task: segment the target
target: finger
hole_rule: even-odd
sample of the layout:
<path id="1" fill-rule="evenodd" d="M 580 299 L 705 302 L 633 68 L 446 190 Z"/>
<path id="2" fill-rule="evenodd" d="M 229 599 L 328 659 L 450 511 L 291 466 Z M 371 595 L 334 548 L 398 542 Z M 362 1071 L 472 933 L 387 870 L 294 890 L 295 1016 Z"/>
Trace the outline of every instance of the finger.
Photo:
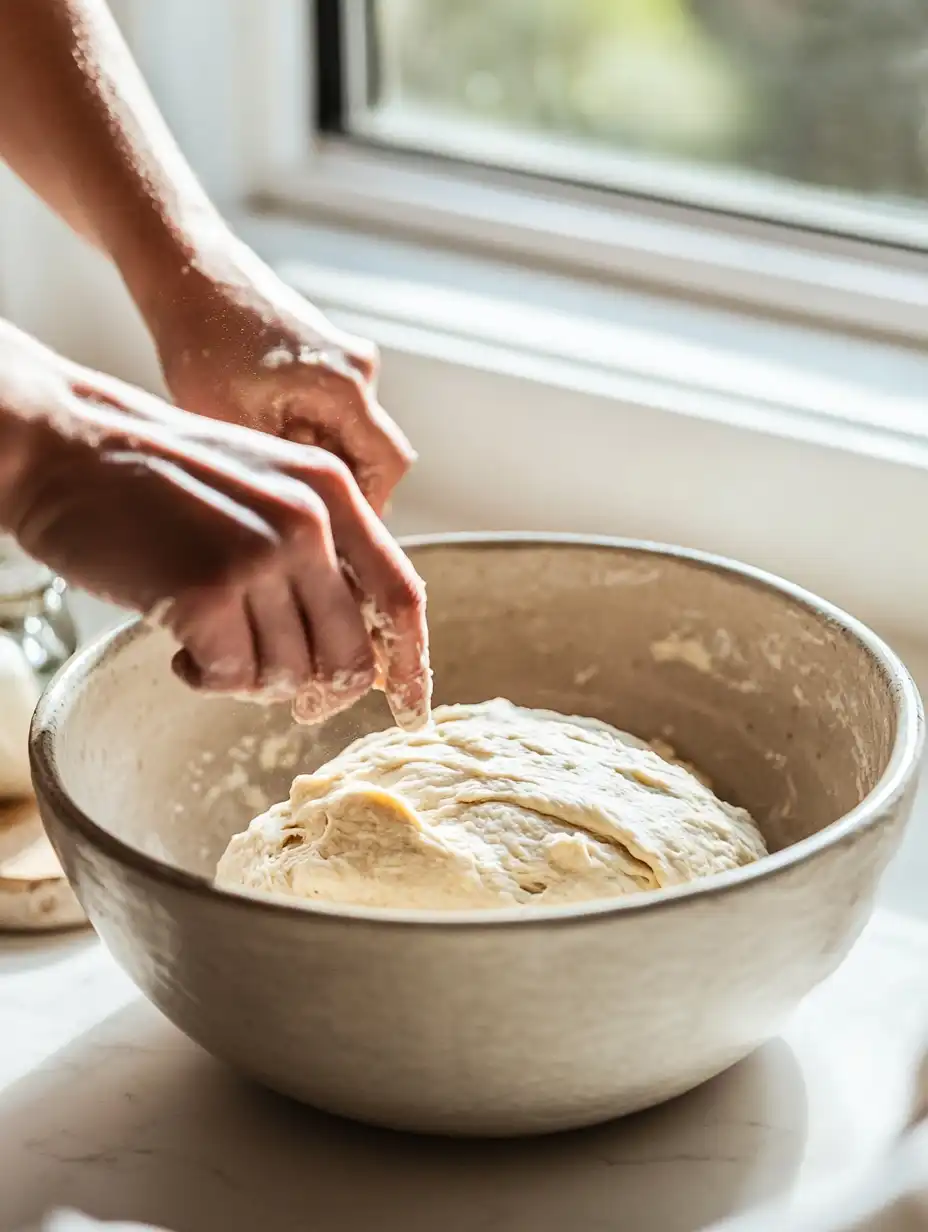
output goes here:
<path id="1" fill-rule="evenodd" d="M 333 627 L 323 615 L 315 625 L 314 646 L 322 648 L 321 663 L 314 676 L 300 688 L 293 699 L 292 713 L 297 722 L 318 724 L 351 707 L 370 691 L 376 681 L 370 642 L 362 621 L 361 632 L 366 652 L 355 659 L 356 667 L 331 667 L 340 657 L 337 651 L 330 653 L 325 650 L 325 630 Z"/>
<path id="2" fill-rule="evenodd" d="M 258 683 L 256 651 L 252 629 L 241 594 L 217 595 L 202 592 L 179 597 L 171 607 L 168 625 L 183 648 L 171 663 L 175 672 L 192 687 L 214 692 L 246 692 L 254 689 Z"/>
<path id="3" fill-rule="evenodd" d="M 153 397 L 126 387 L 134 396 L 127 410 L 107 389 L 92 390 L 86 395 L 96 406 L 81 405 L 82 421 L 90 428 L 126 436 L 129 446 L 142 450 L 148 459 L 157 459 L 180 468 L 189 478 L 250 512 L 250 522 L 288 528 L 299 523 L 318 506 L 318 500 L 308 497 L 304 485 L 294 483 L 280 472 L 278 464 L 294 457 L 288 444 L 241 426 L 212 422 L 161 403 Z"/>
<path id="4" fill-rule="evenodd" d="M 311 655 L 301 609 L 291 591 L 282 558 L 287 541 L 315 518 L 325 521 L 325 509 L 317 495 L 304 486 L 273 472 L 270 458 L 227 455 L 188 439 L 178 440 L 160 421 L 126 425 L 124 414 L 111 421 L 121 407 L 108 390 L 102 390 L 93 419 L 96 430 L 128 432 L 133 448 L 118 455 L 143 467 L 143 477 L 156 471 L 171 478 L 179 496 L 200 496 L 204 508 L 227 521 L 229 546 L 238 538 L 242 549 L 226 554 L 215 586 L 203 586 L 203 570 L 185 586 L 167 592 L 175 596 L 167 621 L 185 650 L 175 661 L 175 671 L 189 683 L 202 688 L 241 692 L 257 687 L 277 689 L 288 697 L 311 676 Z M 214 571 L 215 561 L 204 562 L 207 571 Z"/>
<path id="5" fill-rule="evenodd" d="M 347 566 L 349 575 L 360 596 L 360 611 L 371 640 L 387 699 L 398 725 L 412 729 L 429 721 L 431 689 L 424 588 L 412 565 L 363 498 L 345 468 L 330 460 L 324 468 L 316 466 L 307 477 L 326 504 L 336 551 Z"/>
<path id="6" fill-rule="evenodd" d="M 401 475 L 378 464 L 358 464 L 353 468 L 358 486 L 365 499 L 379 518 L 386 513 L 389 501 Z"/>
<path id="7" fill-rule="evenodd" d="M 257 661 L 257 684 L 270 700 L 273 694 L 281 700 L 291 699 L 313 676 L 313 667 L 308 631 L 297 599 L 286 577 L 275 572 L 254 578 L 247 588 L 246 607 L 253 631 Z"/>
<path id="8" fill-rule="evenodd" d="M 288 443 L 301 444 L 324 450 L 348 467 L 365 498 L 379 516 L 383 515 L 395 487 L 404 474 L 407 468 L 405 459 L 396 455 L 390 450 L 378 449 L 379 459 L 373 463 L 345 456 L 338 435 L 320 426 L 315 426 L 300 418 L 295 418 L 286 427 L 286 439 Z"/>
<path id="9" fill-rule="evenodd" d="M 251 509 L 280 530 L 283 540 L 279 559 L 272 564 L 281 570 L 279 581 L 289 578 L 287 593 L 293 608 L 286 608 L 280 584 L 269 581 L 256 587 L 249 583 L 250 612 L 254 618 L 258 666 L 255 683 L 263 690 L 297 684 L 288 694 L 295 697 L 294 716 L 303 722 L 318 722 L 351 705 L 367 692 L 373 682 L 373 659 L 369 637 L 355 601 L 341 574 L 324 502 L 313 488 L 286 474 L 258 472 L 257 480 L 246 474 L 224 476 L 219 482 L 232 499 L 246 501 Z M 307 657 L 301 656 L 300 638 Z"/>
<path id="10" fill-rule="evenodd" d="M 375 384 L 379 376 L 380 364 L 379 348 L 371 341 L 349 333 L 339 332 L 338 341 L 349 363 L 362 377 L 370 385 Z"/>
<path id="11" fill-rule="evenodd" d="M 311 626 L 315 675 L 332 680 L 337 674 L 346 677 L 360 674 L 366 678 L 366 688 L 373 682 L 373 657 L 368 633 L 357 602 L 339 568 L 322 570 L 317 568 L 300 570 L 292 584 Z"/>
<path id="12" fill-rule="evenodd" d="M 429 721 L 431 709 L 431 675 L 428 652 L 427 626 L 416 609 L 420 602 L 418 598 L 381 606 L 373 599 L 363 600 L 361 609 L 372 640 L 379 679 L 396 724 L 405 730 L 417 730 Z"/>
<path id="13" fill-rule="evenodd" d="M 138 432 L 154 455 L 148 464 L 179 467 L 182 482 L 205 485 L 211 503 L 227 501 L 229 512 L 254 523 L 254 533 L 242 555 L 230 559 L 228 584 L 239 587 L 232 597 L 218 589 L 195 588 L 179 596 L 171 611 L 170 625 L 188 653 L 177 658 L 174 669 L 192 685 L 212 690 L 245 692 L 255 688 L 280 690 L 288 697 L 311 676 L 311 653 L 300 609 L 291 592 L 283 559 L 285 546 L 304 526 L 326 516 L 320 498 L 308 488 L 261 466 L 258 457 L 258 468 L 189 440 L 179 440 L 147 424 Z"/>
<path id="14" fill-rule="evenodd" d="M 403 432 L 378 403 L 371 398 L 367 404 L 366 413 L 345 436 L 344 448 L 361 492 L 378 515 L 382 514 L 394 490 L 416 461 L 417 455 Z"/>
<path id="15" fill-rule="evenodd" d="M 164 429 L 161 425 L 146 424 L 138 429 L 138 437 L 144 441 L 147 454 L 176 466 L 191 483 L 203 485 L 220 508 L 224 501 L 229 511 L 235 511 L 253 528 L 256 551 L 242 562 L 243 575 L 237 579 L 243 583 L 263 574 L 268 576 L 273 568 L 284 569 L 277 558 L 285 542 L 298 540 L 305 531 L 311 538 L 323 523 L 328 534 L 328 522 L 325 506 L 314 490 L 303 482 L 296 482 L 283 468 L 295 456 L 302 460 L 302 451 L 248 430 L 235 434 L 225 424 L 229 440 L 221 435 L 205 444 L 195 438 Z"/>
<path id="16" fill-rule="evenodd" d="M 371 388 L 350 371 L 340 372 L 316 372 L 308 383 L 301 372 L 292 377 L 290 396 L 280 408 L 280 434 L 287 440 L 313 444 L 328 450 L 348 463 L 364 494 L 379 511 L 394 488 L 414 463 L 416 455 L 405 435 L 377 401 Z"/>
<path id="17" fill-rule="evenodd" d="M 315 670 L 311 681 L 300 690 L 293 707 L 294 718 L 302 722 L 319 722 L 350 706 L 369 690 L 374 680 L 374 659 L 370 638 L 356 599 L 341 572 L 330 529 L 326 524 L 319 543 L 306 542 L 304 550 L 291 562 L 291 585 L 298 598 L 310 630 Z"/>
<path id="18" fill-rule="evenodd" d="M 320 424 L 314 424 L 301 416 L 285 414 L 284 418 L 283 439 L 287 443 L 323 450 L 337 458 L 351 468 L 351 460 L 343 455 L 341 447 L 341 440 L 338 433 Z"/>
<path id="19" fill-rule="evenodd" d="M 201 689 L 201 672 L 186 649 L 182 649 L 176 652 L 172 659 L 171 666 L 174 673 L 182 682 L 194 689 Z"/>
<path id="20" fill-rule="evenodd" d="M 341 575 L 324 504 L 313 488 L 273 469 L 280 456 L 304 458 L 299 448 L 287 447 L 251 451 L 245 447 L 258 440 L 250 434 L 230 453 L 166 431 L 161 425 L 144 423 L 137 430 L 151 451 L 181 467 L 191 478 L 208 486 L 215 500 L 223 497 L 254 519 L 257 527 L 276 531 L 277 539 L 259 540 L 260 552 L 244 560 L 236 577 L 241 586 L 248 589 L 257 577 L 271 577 L 272 571 L 286 569 L 289 576 L 315 645 L 316 671 L 313 677 L 326 694 L 312 704 L 305 698 L 300 715 L 318 717 L 351 703 L 369 687 L 373 676 L 370 641 L 356 603 Z M 307 676 L 293 619 L 287 616 L 279 588 L 275 600 L 259 587 L 257 610 L 250 604 L 230 616 L 229 629 L 238 635 L 238 647 L 229 650 L 193 604 L 178 605 L 175 620 L 188 656 L 178 658 L 177 671 L 199 687 L 244 692 L 268 683 L 266 672 L 281 667 Z M 272 644 L 284 629 L 284 648 Z M 192 614 L 181 624 L 181 610 Z M 307 479 L 302 467 L 298 478 Z"/>
<path id="21" fill-rule="evenodd" d="M 179 427 L 190 414 L 159 397 L 108 374 L 78 368 L 71 383 L 72 392 L 84 402 L 102 408 L 108 407 L 138 419 L 145 424 Z"/>
<path id="22" fill-rule="evenodd" d="M 376 512 L 381 515 L 395 487 L 413 465 L 417 456 L 407 437 L 373 396 L 373 390 L 350 375 L 352 369 L 362 375 L 377 371 L 377 347 L 346 335 L 345 355 L 359 359 L 343 372 L 323 378 L 315 374 L 312 389 L 296 389 L 286 405 L 275 412 L 274 421 L 280 420 L 280 433 L 286 441 L 322 447 L 349 464 L 363 493 Z M 236 440 L 230 432 L 249 432 L 241 425 L 216 423 L 201 416 L 193 416 L 159 398 L 109 376 L 76 368 L 72 389 L 80 398 L 136 416 L 148 426 L 173 428 L 187 440 L 223 447 L 228 442 L 252 450 L 255 444 Z M 334 405 L 345 400 L 345 381 L 349 381 L 348 401 L 354 404 L 333 426 L 326 422 L 331 416 L 331 408 L 320 417 L 319 398 Z M 254 391 L 261 400 L 266 396 L 260 383 Z M 302 369 L 297 368 L 296 383 L 303 379 Z"/>
<path id="23" fill-rule="evenodd" d="M 388 439 L 398 461 L 406 470 L 414 464 L 418 456 L 405 433 L 377 400 L 371 398 L 368 403 L 368 413 L 371 421 L 381 434 Z"/>

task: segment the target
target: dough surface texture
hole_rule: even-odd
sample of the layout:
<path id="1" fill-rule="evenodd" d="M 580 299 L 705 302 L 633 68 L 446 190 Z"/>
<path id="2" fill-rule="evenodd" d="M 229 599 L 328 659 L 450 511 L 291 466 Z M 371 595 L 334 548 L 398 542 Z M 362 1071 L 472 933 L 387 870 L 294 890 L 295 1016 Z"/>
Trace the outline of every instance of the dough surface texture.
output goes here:
<path id="1" fill-rule="evenodd" d="M 217 868 L 216 884 L 222 888 L 364 906 L 433 910 L 535 906 L 611 897 L 668 887 L 752 862 L 766 854 L 764 841 L 749 814 L 722 802 L 684 766 L 667 761 L 643 742 L 597 721 L 520 708 L 499 698 L 486 703 L 437 707 L 430 727 L 413 733 L 392 729 L 362 737 L 314 773 L 295 778 L 288 800 L 273 806 L 232 839 Z"/>

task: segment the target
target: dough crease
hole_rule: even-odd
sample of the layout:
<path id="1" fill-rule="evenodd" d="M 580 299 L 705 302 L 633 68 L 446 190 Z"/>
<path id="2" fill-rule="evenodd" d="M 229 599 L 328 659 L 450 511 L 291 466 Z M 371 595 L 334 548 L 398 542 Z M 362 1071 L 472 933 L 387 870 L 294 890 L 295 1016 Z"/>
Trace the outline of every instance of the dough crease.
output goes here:
<path id="1" fill-rule="evenodd" d="M 681 763 L 668 760 L 644 742 L 599 721 L 522 708 L 500 698 L 486 703 L 438 707 L 428 728 L 410 733 L 394 728 L 362 737 L 313 774 L 296 777 L 288 800 L 273 806 L 232 839 L 217 868 L 216 884 L 223 888 L 367 906 L 433 910 L 545 905 L 612 897 L 672 886 L 755 861 L 767 853 L 762 836 L 748 813 L 718 800 L 708 785 Z"/>

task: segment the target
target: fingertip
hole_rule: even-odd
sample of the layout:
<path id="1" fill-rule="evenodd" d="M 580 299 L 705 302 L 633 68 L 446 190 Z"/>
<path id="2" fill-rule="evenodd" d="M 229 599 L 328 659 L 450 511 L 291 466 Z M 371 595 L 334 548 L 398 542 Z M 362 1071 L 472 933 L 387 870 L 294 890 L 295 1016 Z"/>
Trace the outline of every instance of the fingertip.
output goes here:
<path id="1" fill-rule="evenodd" d="M 389 674 L 386 682 L 385 695 L 397 726 L 406 731 L 419 731 L 429 724 L 431 716 L 431 671 L 427 667 L 425 672 L 412 678 L 398 680 L 394 674 Z"/>
<path id="2" fill-rule="evenodd" d="M 393 607 L 391 616 L 376 612 L 370 626 L 382 680 L 382 687 L 397 726 L 410 731 L 421 729 L 429 722 L 431 715 L 432 673 L 430 662 L 427 624 L 425 618 L 424 589 L 420 581 L 419 588 L 404 591 L 404 602 Z"/>
<path id="3" fill-rule="evenodd" d="M 383 519 L 386 513 L 389 504 L 388 495 L 380 489 L 374 488 L 362 488 L 362 494 L 370 507 L 379 519 Z"/>
<path id="4" fill-rule="evenodd" d="M 171 661 L 171 668 L 174 674 L 185 684 L 192 688 L 197 689 L 202 688 L 202 672 L 186 649 L 181 649 L 174 654 Z"/>
<path id="5" fill-rule="evenodd" d="M 350 366 L 369 384 L 375 383 L 378 377 L 380 368 L 380 360 L 379 351 L 374 343 L 355 339 L 351 339 L 345 350 L 345 356 Z"/>
<path id="6" fill-rule="evenodd" d="M 355 476 L 355 482 L 358 490 L 366 502 L 378 517 L 382 518 L 392 491 L 391 485 L 387 483 L 379 470 L 372 467 L 358 467 Z"/>

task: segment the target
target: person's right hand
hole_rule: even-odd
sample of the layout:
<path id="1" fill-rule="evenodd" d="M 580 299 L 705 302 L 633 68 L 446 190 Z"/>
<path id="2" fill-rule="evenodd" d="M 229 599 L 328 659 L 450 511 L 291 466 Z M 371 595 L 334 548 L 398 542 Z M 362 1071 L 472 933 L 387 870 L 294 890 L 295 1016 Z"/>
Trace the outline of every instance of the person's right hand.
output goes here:
<path id="1" fill-rule="evenodd" d="M 13 533 L 25 551 L 83 588 L 163 622 L 182 645 L 173 667 L 194 688 L 293 699 L 295 717 L 312 723 L 347 707 L 368 691 L 378 673 L 397 722 L 415 728 L 429 717 L 430 684 L 423 587 L 411 565 L 364 499 L 345 465 L 321 449 L 287 443 L 250 430 L 185 413 L 131 386 L 65 360 L 10 326 L 0 326 L 0 524 Z"/>

